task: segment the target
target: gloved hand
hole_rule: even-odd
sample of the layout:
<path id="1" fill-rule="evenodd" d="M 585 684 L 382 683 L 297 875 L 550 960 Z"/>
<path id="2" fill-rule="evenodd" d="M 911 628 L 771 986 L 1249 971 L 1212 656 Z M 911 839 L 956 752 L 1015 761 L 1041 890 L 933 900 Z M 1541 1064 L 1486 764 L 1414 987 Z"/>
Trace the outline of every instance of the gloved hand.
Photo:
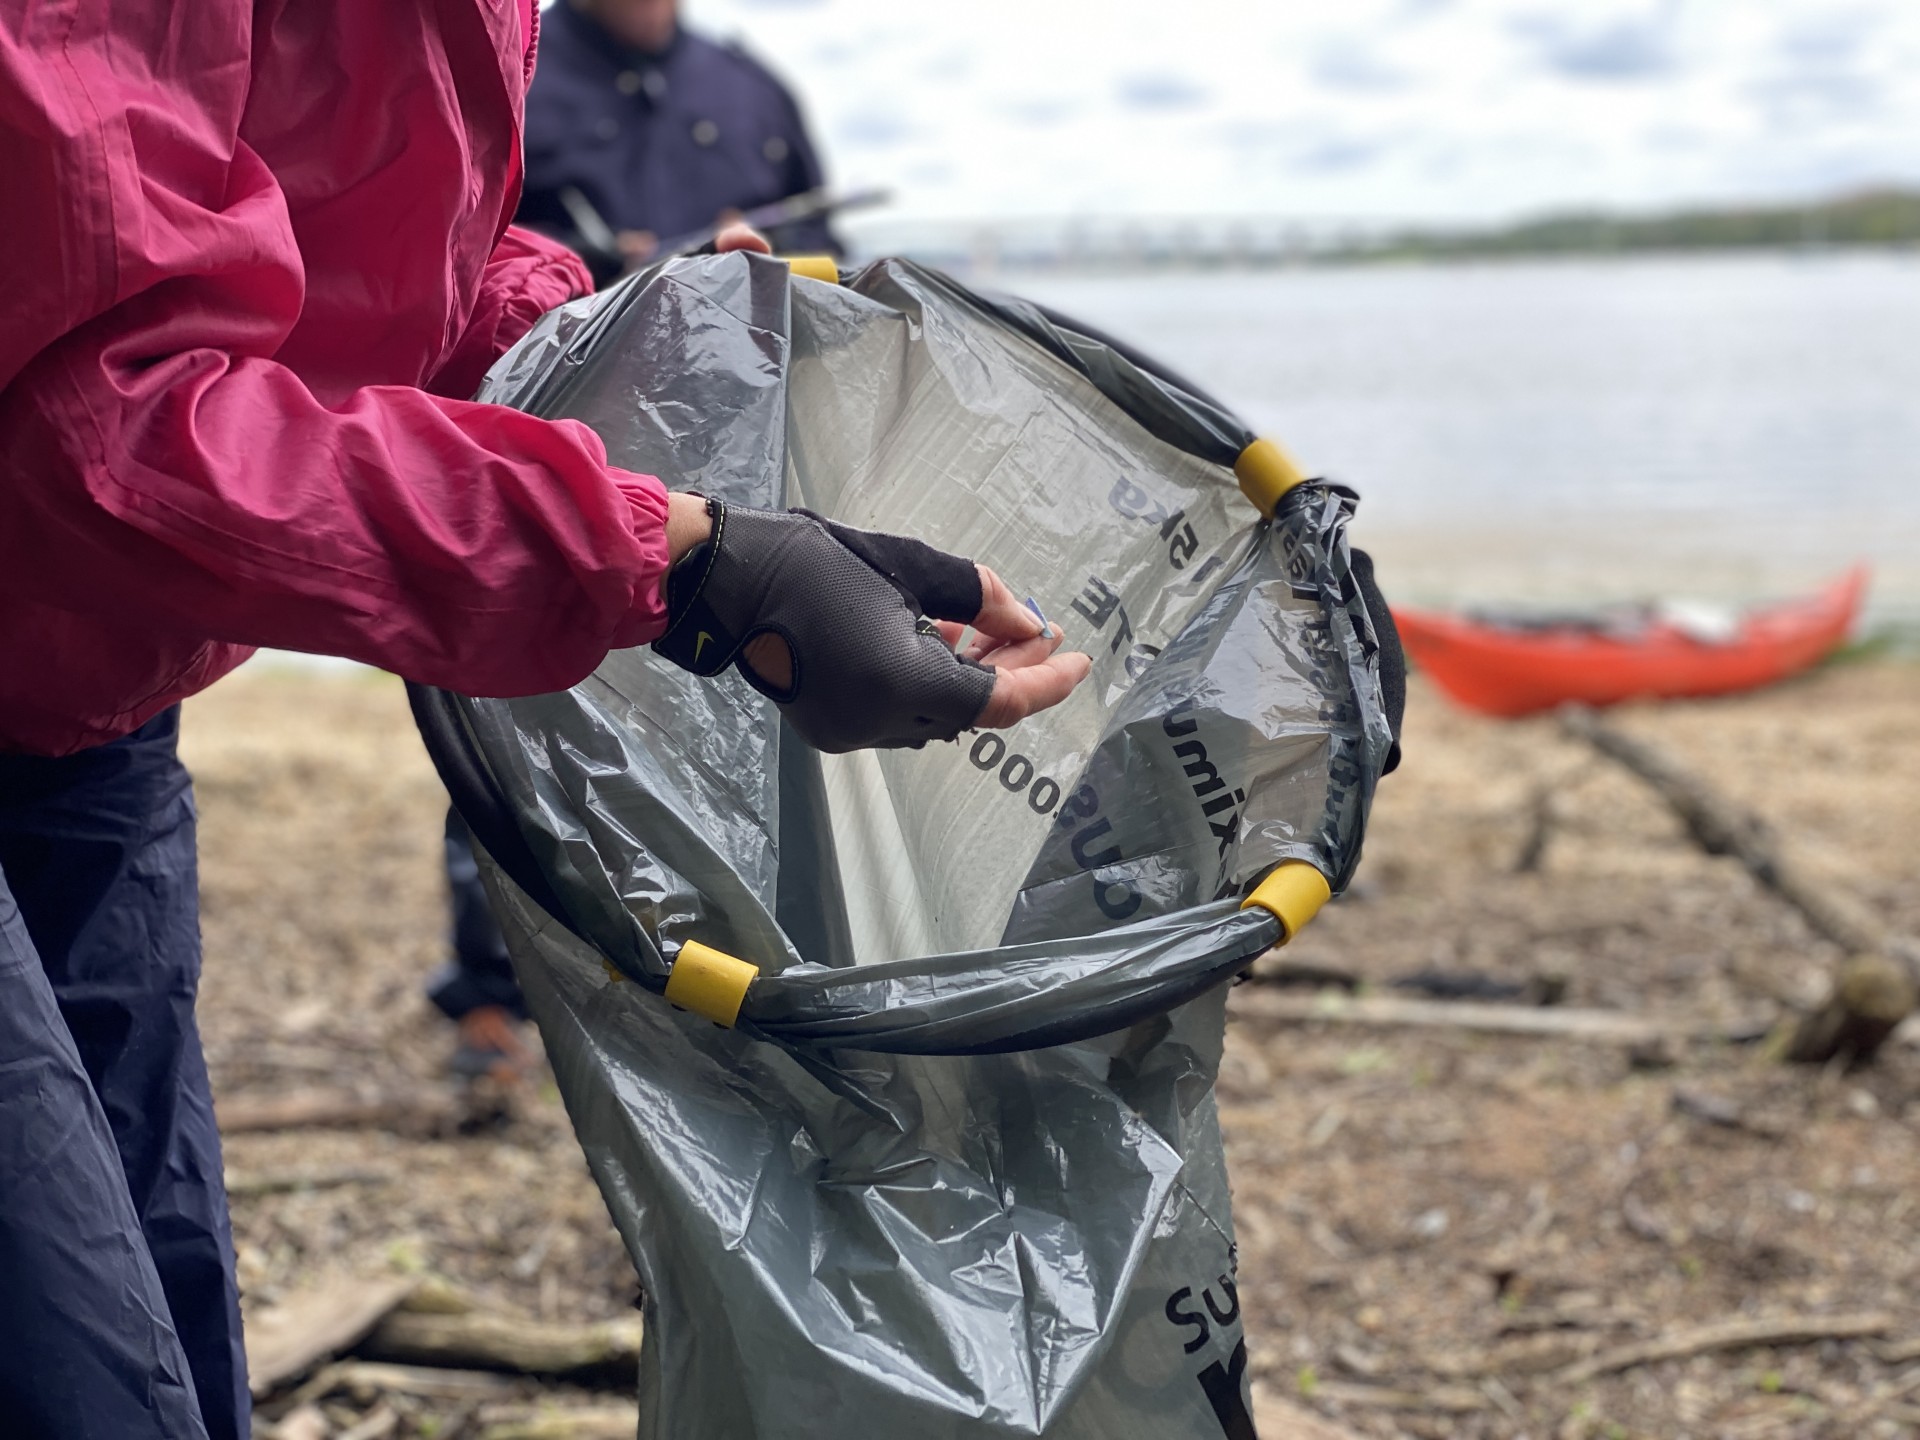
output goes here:
<path id="1" fill-rule="evenodd" d="M 663 657 L 698 675 L 713 676 L 736 663 L 749 683 L 778 704 L 800 738 L 824 752 L 909 746 L 953 738 L 971 725 L 1005 726 L 1063 699 L 1091 667 L 1085 655 L 1054 655 L 1060 636 L 1017 601 L 991 570 L 909 538 L 855 529 L 802 510 L 768 512 L 707 501 L 712 534 L 682 557 L 667 578 L 669 628 L 653 645 Z M 968 623 L 979 633 L 966 655 L 955 655 L 953 646 Z"/>

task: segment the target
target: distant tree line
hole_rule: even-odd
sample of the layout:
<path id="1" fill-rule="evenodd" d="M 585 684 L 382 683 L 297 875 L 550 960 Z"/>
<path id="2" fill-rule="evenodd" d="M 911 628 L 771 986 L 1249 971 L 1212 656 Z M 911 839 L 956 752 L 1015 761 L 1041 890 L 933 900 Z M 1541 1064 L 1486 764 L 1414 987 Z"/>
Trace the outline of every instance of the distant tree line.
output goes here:
<path id="1" fill-rule="evenodd" d="M 1356 253 L 1378 258 L 1462 257 L 1547 254 L 1838 246 L 1908 246 L 1920 244 L 1920 191 L 1885 187 L 1811 203 L 1694 209 L 1640 217 L 1593 211 L 1560 213 L 1493 229 L 1473 231 L 1404 230 L 1371 239 Z"/>

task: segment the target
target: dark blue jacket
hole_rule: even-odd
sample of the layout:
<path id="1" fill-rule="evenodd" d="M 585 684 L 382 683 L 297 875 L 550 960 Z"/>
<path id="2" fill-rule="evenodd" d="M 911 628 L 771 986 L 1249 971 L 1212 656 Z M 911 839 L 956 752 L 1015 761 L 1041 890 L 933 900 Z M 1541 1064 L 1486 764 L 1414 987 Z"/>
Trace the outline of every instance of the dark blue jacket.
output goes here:
<path id="1" fill-rule="evenodd" d="M 821 186 L 823 174 L 794 100 L 777 78 L 736 47 L 715 43 L 681 28 L 666 51 L 656 54 L 630 49 L 563 0 L 542 15 L 537 67 L 526 105 L 524 191 L 517 218 L 588 253 L 559 194 L 566 186 L 576 186 L 613 230 L 649 230 L 663 242 L 712 225 L 722 210 L 745 210 Z M 815 253 L 841 249 L 823 218 L 795 223 L 769 235 L 778 252 Z M 602 261 L 587 255 L 603 275 Z"/>

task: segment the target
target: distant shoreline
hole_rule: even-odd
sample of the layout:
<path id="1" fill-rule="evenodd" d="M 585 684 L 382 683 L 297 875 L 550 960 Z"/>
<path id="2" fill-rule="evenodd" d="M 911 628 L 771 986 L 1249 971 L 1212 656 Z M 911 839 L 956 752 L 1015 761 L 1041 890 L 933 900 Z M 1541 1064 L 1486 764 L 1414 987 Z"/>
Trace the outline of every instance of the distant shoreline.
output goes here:
<path id="1" fill-rule="evenodd" d="M 907 257 L 965 278 L 982 276 L 999 277 L 1123 278 L 1131 276 L 1284 274 L 1301 272 L 1637 263 L 1718 262 L 1741 259 L 1811 261 L 1877 258 L 1920 260 L 1920 242 L 1886 244 L 1763 245 L 1585 250 L 1405 252 L 1370 251 L 1332 252 L 1283 260 L 1173 259 L 999 259 L 984 267 L 973 257 L 909 253 Z"/>
<path id="2" fill-rule="evenodd" d="M 1656 256 L 1920 251 L 1920 190 L 1889 187 L 1796 203 L 1696 207 L 1639 215 L 1593 209 L 1557 212 L 1500 225 L 1469 226 L 1277 216 L 1074 216 L 880 223 L 857 233 L 862 254 L 905 254 L 942 267 L 971 271 L 1087 272 L 1249 270 L 1448 261 Z"/>

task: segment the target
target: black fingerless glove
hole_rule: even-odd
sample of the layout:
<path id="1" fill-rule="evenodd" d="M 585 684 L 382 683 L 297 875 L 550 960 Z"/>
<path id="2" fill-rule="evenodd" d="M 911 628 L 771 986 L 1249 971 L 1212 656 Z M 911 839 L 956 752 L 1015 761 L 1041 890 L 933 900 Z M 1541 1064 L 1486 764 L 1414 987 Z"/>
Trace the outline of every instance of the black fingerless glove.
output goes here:
<path id="1" fill-rule="evenodd" d="M 927 618 L 971 623 L 983 605 L 976 565 L 912 539 L 843 526 L 805 510 L 763 511 L 708 501 L 713 535 L 676 564 L 667 581 L 669 628 L 652 646 L 661 656 L 698 675 L 714 676 L 736 661 L 746 681 L 778 704 L 794 730 L 809 744 L 825 752 L 921 745 L 932 739 L 950 740 L 977 720 L 993 689 L 992 671 L 955 655 Z M 767 632 L 782 637 L 792 657 L 791 684 L 782 691 L 757 674 L 741 656 L 748 641 Z"/>

